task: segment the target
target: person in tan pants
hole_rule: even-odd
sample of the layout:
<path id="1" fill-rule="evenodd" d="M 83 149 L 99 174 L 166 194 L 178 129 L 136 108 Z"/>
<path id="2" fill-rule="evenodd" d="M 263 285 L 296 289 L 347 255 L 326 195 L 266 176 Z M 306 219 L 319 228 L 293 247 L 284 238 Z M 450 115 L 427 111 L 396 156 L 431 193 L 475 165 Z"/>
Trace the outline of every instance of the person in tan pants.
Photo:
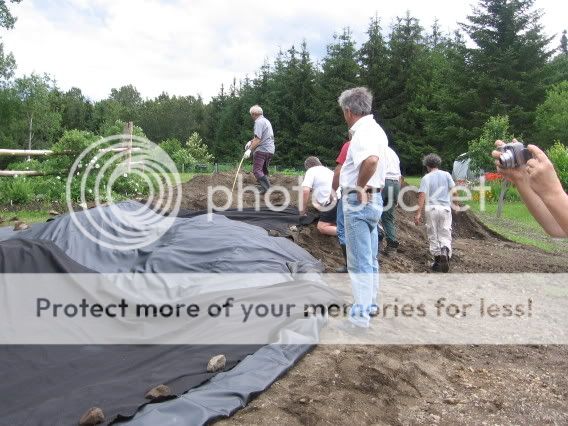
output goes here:
<path id="1" fill-rule="evenodd" d="M 434 258 L 432 269 L 436 272 L 449 272 L 449 264 L 452 254 L 452 238 L 451 234 L 452 228 L 451 194 L 455 184 L 451 176 L 448 172 L 438 169 L 441 165 L 441 158 L 434 153 L 424 156 L 423 163 L 428 172 L 421 180 L 419 191 L 418 209 L 415 215 L 415 224 L 420 225 L 422 218 L 422 211 L 425 211 L 425 220 L 429 244 L 430 252 Z"/>

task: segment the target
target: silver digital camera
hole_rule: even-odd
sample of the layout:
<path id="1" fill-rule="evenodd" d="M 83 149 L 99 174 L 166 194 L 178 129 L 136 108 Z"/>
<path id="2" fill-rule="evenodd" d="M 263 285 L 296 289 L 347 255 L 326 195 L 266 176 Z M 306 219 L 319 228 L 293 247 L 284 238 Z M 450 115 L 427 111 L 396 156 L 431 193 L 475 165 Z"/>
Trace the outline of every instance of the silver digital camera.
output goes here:
<path id="1" fill-rule="evenodd" d="M 532 155 L 529 150 L 525 147 L 523 143 L 515 141 L 506 144 L 498 149 L 502 152 L 499 158 L 499 160 L 501 167 L 506 169 L 517 168 L 527 163 L 527 161 L 531 159 Z"/>

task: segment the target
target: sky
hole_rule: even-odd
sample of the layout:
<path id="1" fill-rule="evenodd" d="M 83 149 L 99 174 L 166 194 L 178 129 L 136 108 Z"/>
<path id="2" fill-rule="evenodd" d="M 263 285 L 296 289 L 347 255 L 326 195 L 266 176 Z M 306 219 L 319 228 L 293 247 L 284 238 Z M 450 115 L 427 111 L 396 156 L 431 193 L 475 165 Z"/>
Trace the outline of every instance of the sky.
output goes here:
<path id="1" fill-rule="evenodd" d="M 132 83 L 146 99 L 164 92 L 174 95 L 201 95 L 206 101 L 217 94 L 222 83 L 227 85 L 235 78 L 252 77 L 266 60 L 272 60 L 280 48 L 287 49 L 293 44 L 297 46 L 305 39 L 313 59 L 321 59 L 334 33 L 350 27 L 359 46 L 363 42 L 370 18 L 377 15 L 387 31 L 396 16 L 404 16 L 407 10 L 420 20 L 422 26 L 429 28 L 437 17 L 443 31 L 449 32 L 458 28 L 457 22 L 464 22 L 476 1 L 468 0 L 401 0 L 395 1 L 373 0 L 342 1 L 328 0 L 111 0 L 25 0 L 10 7 L 17 19 L 15 30 L 0 32 L 6 50 L 14 52 L 17 63 L 17 76 L 33 73 L 49 73 L 63 90 L 78 86 L 92 100 L 105 99 L 113 88 Z M 556 47 L 563 29 L 567 28 L 568 3 L 555 0 L 536 0 L 536 7 L 544 11 L 543 23 L 546 35 L 557 37 L 551 44 Z"/>

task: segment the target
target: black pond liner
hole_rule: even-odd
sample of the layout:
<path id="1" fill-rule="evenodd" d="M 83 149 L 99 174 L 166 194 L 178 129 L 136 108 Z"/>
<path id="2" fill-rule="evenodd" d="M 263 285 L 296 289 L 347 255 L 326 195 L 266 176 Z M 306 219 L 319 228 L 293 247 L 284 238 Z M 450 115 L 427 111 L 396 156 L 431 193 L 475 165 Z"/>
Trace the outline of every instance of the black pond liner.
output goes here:
<path id="1" fill-rule="evenodd" d="M 268 387 L 298 361 L 312 346 L 308 344 L 288 344 L 291 335 L 305 335 L 312 341 L 316 338 L 322 325 L 322 319 L 289 321 L 275 332 L 275 344 L 266 345 L 0 345 L 0 425 L 75 425 L 85 411 L 94 406 L 102 408 L 108 421 L 141 425 L 198 425 L 231 415 Z M 105 273 L 128 272 L 152 273 L 185 272 L 264 272 L 289 274 L 292 264 L 297 271 L 323 271 L 322 265 L 304 250 L 287 239 L 269 237 L 264 229 L 216 215 L 212 222 L 202 215 L 191 218 L 177 218 L 171 229 L 156 242 L 143 249 L 120 252 L 103 248 L 87 238 L 78 230 L 69 216 L 65 214 L 46 224 L 34 225 L 30 230 L 4 234 L 9 238 L 0 242 L 0 273 Z M 167 384 L 175 395 L 158 403 L 146 403 L 144 392 L 159 384 Z M 227 366 L 224 372 L 215 374 L 206 372 L 207 361 L 217 353 L 227 356 Z M 138 203 L 126 202 L 119 205 L 123 209 L 140 208 Z M 81 213 L 77 217 L 87 229 L 94 232 Z M 89 210 L 96 218 L 100 208 Z"/>

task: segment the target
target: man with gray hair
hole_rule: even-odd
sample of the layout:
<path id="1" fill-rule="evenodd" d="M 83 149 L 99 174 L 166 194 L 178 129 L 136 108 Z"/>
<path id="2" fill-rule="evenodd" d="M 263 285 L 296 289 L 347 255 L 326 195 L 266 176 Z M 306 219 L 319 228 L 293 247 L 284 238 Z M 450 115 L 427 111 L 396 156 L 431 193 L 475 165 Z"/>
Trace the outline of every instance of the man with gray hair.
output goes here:
<path id="1" fill-rule="evenodd" d="M 452 227 L 451 194 L 455 184 L 450 174 L 439 169 L 442 162 L 441 158 L 435 154 L 428 154 L 423 159 L 423 164 L 427 169 L 428 173 L 422 178 L 419 189 L 418 208 L 415 215 L 415 224 L 420 225 L 422 217 L 422 210 L 425 209 L 425 219 L 430 251 L 435 260 L 432 266 L 433 272 L 448 272 L 452 251 L 451 245 L 452 241 L 451 231 Z"/>
<path id="2" fill-rule="evenodd" d="M 253 151 L 253 173 L 262 188 L 261 194 L 266 193 L 270 187 L 270 183 L 268 179 L 268 168 L 271 160 L 275 152 L 275 146 L 273 129 L 270 121 L 264 117 L 262 108 L 258 105 L 255 105 L 250 108 L 250 115 L 254 122 L 254 138 L 245 145 L 245 157 L 248 159 Z"/>
<path id="3" fill-rule="evenodd" d="M 367 329 L 370 324 L 370 317 L 377 312 L 377 297 L 379 280 L 378 249 L 378 224 L 381 217 L 383 205 L 381 191 L 385 185 L 386 169 L 384 164 L 388 142 L 386 134 L 371 113 L 372 95 L 366 87 L 359 87 L 342 92 L 338 101 L 352 137 L 347 156 L 340 173 L 340 184 L 342 191 L 348 271 L 351 279 L 354 302 L 351 309 L 348 322 L 345 327 L 349 330 Z"/>

